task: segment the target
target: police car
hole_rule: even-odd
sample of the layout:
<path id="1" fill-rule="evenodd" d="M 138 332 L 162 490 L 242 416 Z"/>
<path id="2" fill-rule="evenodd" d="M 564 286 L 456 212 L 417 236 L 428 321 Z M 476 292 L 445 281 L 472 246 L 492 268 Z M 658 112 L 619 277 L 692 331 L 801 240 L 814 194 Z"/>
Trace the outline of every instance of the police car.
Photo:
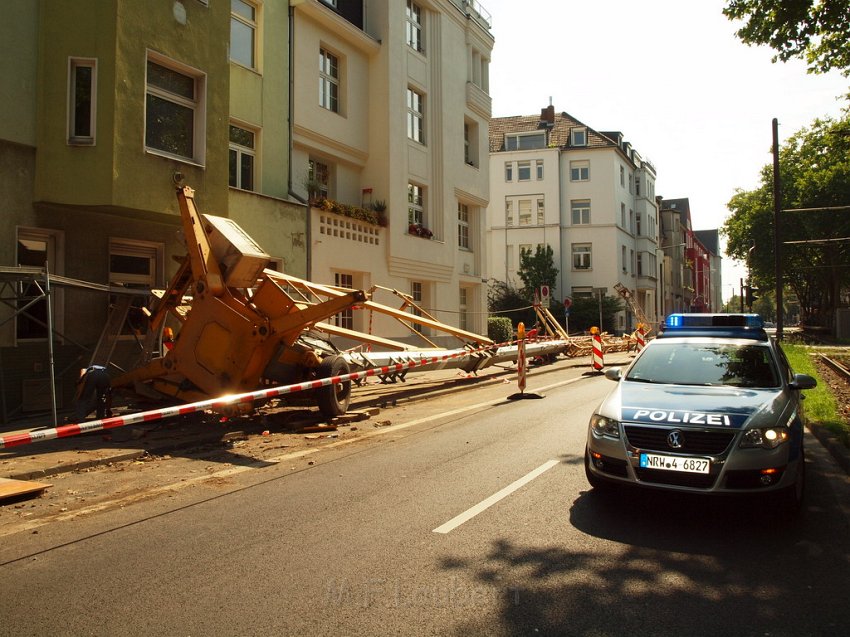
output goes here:
<path id="1" fill-rule="evenodd" d="M 815 388 L 817 380 L 805 374 L 794 374 L 781 348 L 766 332 L 760 316 L 753 314 L 673 314 L 668 316 L 658 337 L 649 343 L 626 370 L 608 368 L 606 377 L 619 382 L 590 418 L 585 457 L 586 479 L 596 490 L 621 484 L 684 492 L 727 494 L 762 493 L 776 498 L 790 513 L 798 509 L 803 496 L 804 480 L 803 424 L 801 418 L 801 390 Z"/>

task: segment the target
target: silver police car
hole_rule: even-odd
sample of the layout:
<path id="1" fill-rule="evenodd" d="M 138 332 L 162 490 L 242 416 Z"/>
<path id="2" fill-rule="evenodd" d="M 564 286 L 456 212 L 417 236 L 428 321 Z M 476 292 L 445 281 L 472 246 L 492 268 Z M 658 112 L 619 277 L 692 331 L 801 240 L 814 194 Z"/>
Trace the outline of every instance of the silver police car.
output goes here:
<path id="1" fill-rule="evenodd" d="M 803 424 L 801 418 L 801 390 L 815 388 L 817 380 L 805 374 L 794 374 L 780 346 L 765 332 L 760 315 L 751 314 L 675 314 L 668 316 L 658 337 L 647 344 L 627 369 L 609 368 L 604 375 L 619 382 L 590 418 L 585 457 L 586 478 L 595 490 L 623 484 L 684 492 L 713 493 L 764 493 L 776 498 L 789 513 L 799 509 L 804 487 Z"/>

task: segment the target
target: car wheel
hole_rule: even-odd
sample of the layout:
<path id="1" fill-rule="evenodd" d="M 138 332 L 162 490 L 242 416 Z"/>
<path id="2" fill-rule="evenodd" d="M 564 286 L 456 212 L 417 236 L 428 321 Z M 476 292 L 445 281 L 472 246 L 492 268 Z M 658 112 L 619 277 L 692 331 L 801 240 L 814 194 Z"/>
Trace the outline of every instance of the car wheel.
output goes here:
<path id="1" fill-rule="evenodd" d="M 351 382 L 347 381 L 323 387 L 317 390 L 317 401 L 320 412 L 326 417 L 335 417 L 345 414 L 350 402 L 351 394 Z M 350 368 L 346 360 L 340 356 L 333 355 L 325 358 L 321 361 L 316 374 L 317 378 L 325 378 L 350 374 Z"/>
<path id="2" fill-rule="evenodd" d="M 618 486 L 611 482 L 599 477 L 591 471 L 589 464 L 590 454 L 588 449 L 586 448 L 584 456 L 584 463 L 586 478 L 591 487 L 595 490 L 602 491 L 610 491 Z"/>
<path id="3" fill-rule="evenodd" d="M 781 513 L 786 516 L 793 517 L 797 515 L 801 510 L 805 492 L 805 455 L 802 446 L 800 452 L 800 458 L 797 464 L 796 479 L 794 484 L 784 489 L 777 494 L 778 504 Z"/>

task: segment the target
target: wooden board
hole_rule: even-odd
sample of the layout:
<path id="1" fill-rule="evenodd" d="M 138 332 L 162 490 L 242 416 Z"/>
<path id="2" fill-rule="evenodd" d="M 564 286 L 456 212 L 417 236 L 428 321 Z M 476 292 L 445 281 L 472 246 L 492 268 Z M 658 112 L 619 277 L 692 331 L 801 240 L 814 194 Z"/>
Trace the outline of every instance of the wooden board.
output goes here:
<path id="1" fill-rule="evenodd" d="M 46 483 L 0 478 L 0 500 L 32 494 L 39 494 L 53 485 Z"/>

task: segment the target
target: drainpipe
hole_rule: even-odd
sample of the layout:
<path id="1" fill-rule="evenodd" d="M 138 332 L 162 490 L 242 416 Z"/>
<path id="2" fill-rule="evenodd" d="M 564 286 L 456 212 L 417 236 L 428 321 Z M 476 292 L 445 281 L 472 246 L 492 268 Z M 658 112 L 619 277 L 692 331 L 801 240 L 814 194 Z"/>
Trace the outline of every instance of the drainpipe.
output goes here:
<path id="1" fill-rule="evenodd" d="M 293 140 L 294 124 L 294 44 L 295 32 L 294 23 L 296 6 L 302 4 L 305 0 L 290 0 L 289 5 L 289 62 L 288 66 L 289 94 L 288 123 L 289 145 L 288 152 L 289 156 L 288 167 L 288 195 L 297 201 L 306 205 L 306 272 L 305 279 L 309 281 L 312 277 L 312 234 L 311 230 L 312 220 L 312 213 L 308 201 L 293 191 L 293 152 L 294 144 Z"/>

